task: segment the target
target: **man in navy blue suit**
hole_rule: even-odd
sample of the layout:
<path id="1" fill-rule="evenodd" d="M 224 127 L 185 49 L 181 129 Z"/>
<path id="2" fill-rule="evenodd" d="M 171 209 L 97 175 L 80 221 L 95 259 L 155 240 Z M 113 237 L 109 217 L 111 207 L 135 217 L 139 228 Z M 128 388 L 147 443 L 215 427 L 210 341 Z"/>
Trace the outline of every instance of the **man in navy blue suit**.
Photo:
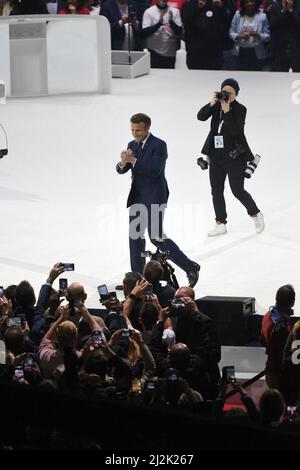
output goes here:
<path id="1" fill-rule="evenodd" d="M 129 236 L 131 267 L 132 271 L 143 273 L 145 259 L 142 255 L 145 251 L 145 243 L 144 234 L 147 227 L 150 240 L 154 245 L 159 246 L 161 251 L 169 251 L 169 259 L 186 272 L 191 287 L 198 282 L 200 266 L 188 258 L 171 239 L 167 238 L 163 231 L 163 218 L 169 194 L 168 186 L 165 176 L 165 167 L 167 156 L 167 146 L 164 141 L 150 134 L 151 118 L 141 112 L 131 117 L 131 129 L 134 140 L 128 144 L 128 149 L 121 152 L 121 161 L 117 164 L 116 169 L 119 174 L 124 174 L 130 169 L 132 173 L 132 182 L 126 206 L 130 208 L 129 218 L 130 226 Z"/>

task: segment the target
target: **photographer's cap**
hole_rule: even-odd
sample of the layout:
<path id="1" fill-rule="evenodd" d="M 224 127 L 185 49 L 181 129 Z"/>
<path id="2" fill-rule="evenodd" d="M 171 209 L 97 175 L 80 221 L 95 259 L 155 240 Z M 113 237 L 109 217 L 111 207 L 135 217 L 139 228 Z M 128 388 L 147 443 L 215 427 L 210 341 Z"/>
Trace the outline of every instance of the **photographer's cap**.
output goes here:
<path id="1" fill-rule="evenodd" d="M 233 87 L 236 93 L 236 95 L 238 95 L 240 88 L 238 82 L 233 78 L 228 78 L 224 80 L 221 85 L 221 89 L 223 89 L 223 87 L 227 85 Z"/>

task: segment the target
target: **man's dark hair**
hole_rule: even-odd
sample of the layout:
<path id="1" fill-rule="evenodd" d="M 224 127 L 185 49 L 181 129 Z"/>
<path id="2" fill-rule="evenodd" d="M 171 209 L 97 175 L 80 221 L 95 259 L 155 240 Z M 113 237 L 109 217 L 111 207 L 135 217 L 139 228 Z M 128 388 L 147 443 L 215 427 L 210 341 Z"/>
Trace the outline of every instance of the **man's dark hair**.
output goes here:
<path id="1" fill-rule="evenodd" d="M 17 285 L 11 285 L 4 289 L 4 294 L 6 298 L 12 302 L 12 308 L 13 312 L 16 308 L 18 306 L 16 305 L 15 296 Z"/>
<path id="2" fill-rule="evenodd" d="M 139 113 L 135 114 L 131 117 L 130 121 L 134 124 L 144 123 L 147 128 L 150 128 L 151 124 L 151 118 L 145 114 L 143 113 Z"/>
<path id="3" fill-rule="evenodd" d="M 91 352 L 90 352 L 86 360 L 84 365 L 84 369 L 87 374 L 95 374 L 99 375 L 103 380 L 108 370 L 108 363 L 107 359 L 104 354 L 101 350 L 95 350 Z"/>
<path id="4" fill-rule="evenodd" d="M 288 284 L 288 285 L 281 286 L 278 290 L 276 294 L 276 308 L 280 311 L 287 314 L 294 305 L 295 301 L 295 293 L 294 289 L 292 285 Z"/>
<path id="5" fill-rule="evenodd" d="M 33 306 L 35 302 L 35 296 L 33 288 L 28 281 L 23 281 L 16 287 L 15 294 L 16 305 L 25 309 Z"/>
<path id="6" fill-rule="evenodd" d="M 159 313 L 156 306 L 150 302 L 145 302 L 142 307 L 140 315 L 141 315 L 141 319 L 144 327 L 147 331 L 151 331 L 153 327 L 156 323 L 158 320 Z"/>
<path id="7" fill-rule="evenodd" d="M 262 395 L 259 402 L 259 408 L 261 419 L 263 424 L 270 424 L 274 422 L 278 421 L 285 411 L 285 402 L 281 392 L 275 389 L 267 389 Z"/>
<path id="8" fill-rule="evenodd" d="M 246 1 L 248 0 L 240 0 L 240 16 L 244 16 L 245 15 L 245 11 Z M 260 2 L 260 0 L 255 0 L 254 11 L 254 15 L 259 12 Z"/>
<path id="9" fill-rule="evenodd" d="M 11 352 L 16 356 L 25 352 L 25 338 L 24 333 L 21 327 L 17 326 L 12 326 L 7 328 L 4 335 L 4 339 L 5 345 L 7 350 Z"/>
<path id="10" fill-rule="evenodd" d="M 126 273 L 124 278 L 123 283 L 126 284 L 127 290 L 131 292 L 131 291 L 135 286 L 137 281 L 141 281 L 143 278 L 141 274 L 137 272 L 130 272 Z"/>
<path id="11" fill-rule="evenodd" d="M 144 272 L 144 276 L 145 278 L 149 283 L 156 284 L 162 279 L 164 271 L 162 265 L 157 261 L 150 261 L 145 265 Z"/>

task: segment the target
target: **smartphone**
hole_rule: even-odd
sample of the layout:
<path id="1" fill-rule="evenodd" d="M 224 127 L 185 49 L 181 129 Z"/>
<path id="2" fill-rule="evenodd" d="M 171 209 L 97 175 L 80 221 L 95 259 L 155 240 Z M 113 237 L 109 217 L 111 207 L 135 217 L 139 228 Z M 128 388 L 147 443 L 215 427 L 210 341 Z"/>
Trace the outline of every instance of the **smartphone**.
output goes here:
<path id="1" fill-rule="evenodd" d="M 235 367 L 233 366 L 224 366 L 222 370 L 222 375 L 228 384 L 233 383 L 231 382 L 235 380 Z"/>
<path id="2" fill-rule="evenodd" d="M 75 268 L 74 263 L 62 263 L 64 270 L 65 271 L 74 271 Z"/>
<path id="3" fill-rule="evenodd" d="M 24 378 L 24 371 L 22 366 L 18 366 L 16 367 L 15 367 L 14 371 L 14 375 L 18 381 L 19 381 Z"/>
<path id="4" fill-rule="evenodd" d="M 0 298 L 3 298 L 4 294 L 4 291 L 3 286 L 0 286 Z"/>
<path id="5" fill-rule="evenodd" d="M 68 287 L 68 279 L 64 278 L 60 278 L 59 281 L 59 288 L 61 291 L 65 291 Z"/>
<path id="6" fill-rule="evenodd" d="M 131 333 L 129 329 L 124 329 L 122 332 L 122 336 L 124 337 L 128 337 L 132 334 Z"/>
<path id="7" fill-rule="evenodd" d="M 100 285 L 97 287 L 99 295 L 101 300 L 107 300 L 109 298 L 109 294 L 108 289 L 106 284 L 102 284 L 104 285 Z"/>
<path id="8" fill-rule="evenodd" d="M 92 342 L 95 344 L 99 344 L 101 343 L 103 339 L 102 338 L 102 333 L 99 331 L 92 333 Z"/>
<path id="9" fill-rule="evenodd" d="M 151 297 L 153 293 L 153 286 L 154 285 L 150 284 L 144 289 L 144 295 L 147 297 Z"/>
<path id="10" fill-rule="evenodd" d="M 176 369 L 172 368 L 170 368 L 168 372 L 168 380 L 171 381 L 176 381 L 178 379 Z"/>
<path id="11" fill-rule="evenodd" d="M 22 327 L 22 321 L 21 317 L 13 317 L 15 318 L 10 318 L 8 321 L 8 326 L 18 326 Z"/>
<path id="12" fill-rule="evenodd" d="M 156 381 L 148 380 L 145 383 L 145 389 L 148 390 L 155 390 L 156 388 Z"/>
<path id="13" fill-rule="evenodd" d="M 32 355 L 28 354 L 29 355 L 26 355 L 23 362 L 23 366 L 26 367 L 32 367 L 34 365 L 34 361 Z"/>
<path id="14" fill-rule="evenodd" d="M 297 408 L 297 406 L 287 406 L 287 412 L 289 415 L 293 415 L 296 414 Z"/>

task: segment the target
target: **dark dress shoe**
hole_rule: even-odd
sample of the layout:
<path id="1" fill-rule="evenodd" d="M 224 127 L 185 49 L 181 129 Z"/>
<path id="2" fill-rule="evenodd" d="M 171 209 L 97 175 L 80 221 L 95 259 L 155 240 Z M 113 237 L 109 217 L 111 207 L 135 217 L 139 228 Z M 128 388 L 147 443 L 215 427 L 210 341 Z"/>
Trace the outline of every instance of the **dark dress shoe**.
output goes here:
<path id="1" fill-rule="evenodd" d="M 200 267 L 200 265 L 195 262 L 192 262 L 192 266 L 190 270 L 187 273 L 186 272 L 189 283 L 189 287 L 193 288 L 196 284 L 198 282 Z"/>

